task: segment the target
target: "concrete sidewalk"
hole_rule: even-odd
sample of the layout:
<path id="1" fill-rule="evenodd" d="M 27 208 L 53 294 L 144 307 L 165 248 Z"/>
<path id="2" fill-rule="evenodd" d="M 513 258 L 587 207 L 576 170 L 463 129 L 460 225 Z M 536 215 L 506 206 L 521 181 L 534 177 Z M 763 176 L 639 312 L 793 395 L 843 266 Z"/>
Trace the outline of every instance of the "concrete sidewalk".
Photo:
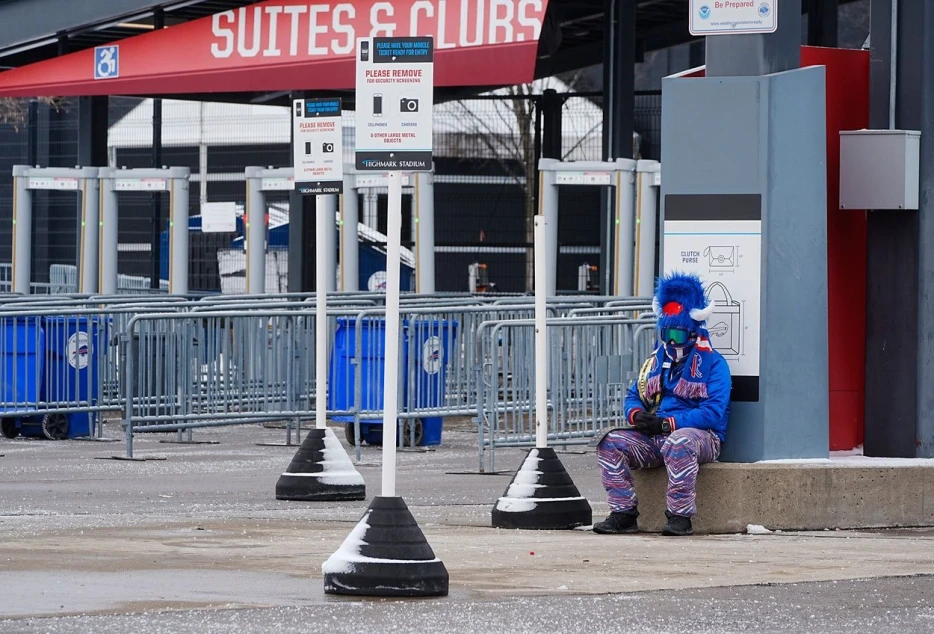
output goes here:
<path id="1" fill-rule="evenodd" d="M 165 457 L 166 461 L 124 462 L 99 459 L 122 453 L 121 444 L 27 440 L 0 441 L 0 543 L 0 619 L 206 608 L 285 608 L 334 603 L 335 598 L 323 594 L 320 565 L 345 539 L 369 502 L 329 503 L 292 503 L 275 501 L 275 483 L 296 449 L 256 445 L 262 442 L 283 442 L 284 431 L 252 426 L 196 432 L 196 438 L 221 441 L 216 445 L 160 444 L 174 435 L 142 436 L 137 440 L 138 455 Z M 506 531 L 489 528 L 492 505 L 509 483 L 509 476 L 466 474 L 476 469 L 476 434 L 464 429 L 445 429 L 444 445 L 431 452 L 399 454 L 398 488 L 451 577 L 451 596 L 443 602 L 466 603 L 658 590 L 848 580 L 934 573 L 934 532 L 915 530 L 864 532 L 833 531 L 665 538 L 658 535 L 598 536 L 589 531 Z M 562 453 L 561 458 L 600 520 L 607 511 L 592 450 Z M 366 446 L 360 471 L 366 479 L 368 500 L 379 493 L 380 449 Z M 525 450 L 500 451 L 498 465 L 518 467 Z"/>

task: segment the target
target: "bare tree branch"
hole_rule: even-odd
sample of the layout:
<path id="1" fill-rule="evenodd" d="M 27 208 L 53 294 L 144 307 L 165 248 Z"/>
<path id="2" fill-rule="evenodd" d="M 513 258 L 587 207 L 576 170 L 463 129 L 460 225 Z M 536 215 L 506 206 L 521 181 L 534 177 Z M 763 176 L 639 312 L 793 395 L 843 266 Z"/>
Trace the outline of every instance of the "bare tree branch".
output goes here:
<path id="1" fill-rule="evenodd" d="M 27 122 L 28 112 L 28 105 L 31 99 L 9 98 L 0 98 L 0 124 L 12 125 L 17 130 Z M 65 105 L 65 100 L 60 98 L 38 98 L 39 102 L 48 105 L 56 110 L 62 109 Z"/>

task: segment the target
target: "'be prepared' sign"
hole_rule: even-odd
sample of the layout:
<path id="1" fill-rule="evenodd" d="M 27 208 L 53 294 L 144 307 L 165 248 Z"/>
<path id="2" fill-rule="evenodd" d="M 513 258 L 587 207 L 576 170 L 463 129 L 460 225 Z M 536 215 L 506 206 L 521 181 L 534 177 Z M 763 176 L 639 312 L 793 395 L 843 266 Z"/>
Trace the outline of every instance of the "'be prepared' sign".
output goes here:
<path id="1" fill-rule="evenodd" d="M 777 30 L 777 0 L 689 0 L 690 9 L 689 28 L 691 34 L 696 36 L 741 34 L 772 33 Z"/>

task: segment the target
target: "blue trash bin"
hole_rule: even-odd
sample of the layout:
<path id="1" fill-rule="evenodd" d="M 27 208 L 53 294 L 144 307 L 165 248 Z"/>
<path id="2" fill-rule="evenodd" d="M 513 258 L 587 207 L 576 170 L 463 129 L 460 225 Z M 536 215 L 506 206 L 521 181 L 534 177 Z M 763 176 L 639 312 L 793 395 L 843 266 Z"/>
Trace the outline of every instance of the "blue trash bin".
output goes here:
<path id="1" fill-rule="evenodd" d="M 46 338 L 41 322 L 38 318 L 4 318 L 0 323 L 2 330 L 0 334 L 0 431 L 8 438 L 14 438 L 20 434 L 20 418 L 27 412 L 35 411 L 35 405 L 39 399 L 39 388 L 44 368 Z"/>
<path id="2" fill-rule="evenodd" d="M 106 324 L 101 324 L 97 318 L 83 316 L 63 317 L 45 317 L 44 322 L 46 337 L 47 361 L 41 388 L 42 400 L 52 404 L 60 404 L 64 407 L 82 402 L 92 406 L 97 404 L 99 381 L 99 363 L 106 346 Z M 47 414 L 41 424 L 41 432 L 48 437 L 56 439 L 90 436 L 98 415 L 95 411 L 64 414 Z"/>
<path id="3" fill-rule="evenodd" d="M 457 327 L 457 322 L 420 320 L 403 322 L 402 352 L 404 373 L 399 377 L 404 389 L 400 409 L 408 406 L 410 393 L 416 408 L 439 407 L 444 401 L 447 359 L 443 355 L 453 348 Z M 338 318 L 334 344 L 329 364 L 329 385 L 328 408 L 332 410 L 349 410 L 354 406 L 355 372 L 356 319 L 351 318 Z M 378 410 L 383 408 L 383 374 L 385 351 L 385 321 L 381 319 L 362 319 L 361 387 L 364 409 Z M 438 445 L 441 441 L 443 419 L 439 417 L 422 418 L 420 445 Z M 361 438 L 369 444 L 382 444 L 382 419 L 361 419 Z M 349 423 L 347 437 L 352 443 L 353 433 L 353 416 L 334 416 L 332 421 Z M 410 370 L 408 360 L 410 352 L 420 357 Z M 402 428 L 407 432 L 407 420 L 401 420 Z"/>

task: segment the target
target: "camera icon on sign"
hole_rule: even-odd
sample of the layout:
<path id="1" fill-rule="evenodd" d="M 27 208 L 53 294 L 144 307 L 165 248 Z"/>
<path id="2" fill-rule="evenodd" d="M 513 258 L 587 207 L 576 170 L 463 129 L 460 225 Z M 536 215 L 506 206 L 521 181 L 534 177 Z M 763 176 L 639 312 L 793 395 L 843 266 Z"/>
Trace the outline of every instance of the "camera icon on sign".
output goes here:
<path id="1" fill-rule="evenodd" d="M 325 153 L 332 153 L 336 150 L 333 143 L 323 143 L 322 146 L 322 152 Z"/>
<path id="2" fill-rule="evenodd" d="M 402 98 L 400 101 L 400 109 L 402 113 L 411 112 L 419 112 L 419 100 L 417 99 Z"/>

